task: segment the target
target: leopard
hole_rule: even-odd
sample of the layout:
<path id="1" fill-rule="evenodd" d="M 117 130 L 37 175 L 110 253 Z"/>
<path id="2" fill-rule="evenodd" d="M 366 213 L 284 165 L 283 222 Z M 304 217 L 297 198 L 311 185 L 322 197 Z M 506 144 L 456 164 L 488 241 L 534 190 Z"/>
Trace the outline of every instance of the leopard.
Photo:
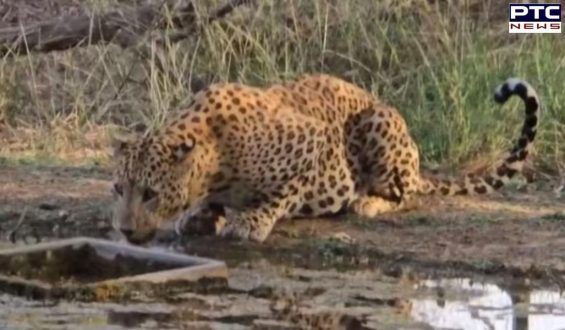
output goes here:
<path id="1" fill-rule="evenodd" d="M 112 138 L 114 184 L 113 225 L 130 243 L 143 244 L 153 239 L 160 229 L 186 222 L 205 209 L 221 210 L 222 223 L 214 227 L 213 234 L 223 238 L 264 242 L 281 219 L 310 218 L 351 213 L 367 218 L 399 211 L 418 196 L 484 195 L 500 189 L 518 174 L 523 174 L 524 163 L 531 152 L 536 134 L 541 103 L 536 91 L 526 80 L 510 77 L 498 85 L 494 93 L 494 100 L 502 105 L 513 96 L 521 98 L 525 108 L 525 115 L 518 139 L 499 162 L 486 172 L 444 176 L 426 173 L 421 168 L 419 150 L 400 111 L 356 84 L 328 74 L 306 74 L 296 78 L 263 86 L 256 86 L 235 82 L 214 83 L 194 94 L 185 110 L 179 111 L 164 124 L 141 133 L 118 134 Z"/>

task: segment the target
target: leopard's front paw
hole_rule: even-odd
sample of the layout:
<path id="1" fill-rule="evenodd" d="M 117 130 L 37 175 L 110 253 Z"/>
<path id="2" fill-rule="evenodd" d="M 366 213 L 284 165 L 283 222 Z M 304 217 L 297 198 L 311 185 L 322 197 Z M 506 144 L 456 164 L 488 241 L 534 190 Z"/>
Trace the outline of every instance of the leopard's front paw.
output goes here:
<path id="1" fill-rule="evenodd" d="M 219 231 L 225 224 L 225 218 L 223 215 L 219 214 L 208 208 L 203 208 L 195 211 L 188 211 L 181 214 L 174 220 L 174 230 L 178 236 L 195 235 L 200 236 L 213 235 Z"/>
<path id="2" fill-rule="evenodd" d="M 379 197 L 366 196 L 357 199 L 350 205 L 351 211 L 360 216 L 371 218 L 381 214 L 393 211 L 402 207 L 403 203 L 398 203 L 383 199 Z"/>
<path id="3" fill-rule="evenodd" d="M 362 198 L 355 200 L 350 206 L 351 210 L 356 214 L 363 217 L 371 218 L 377 215 L 378 214 L 376 206 L 374 202 L 368 198 Z"/>
<path id="4" fill-rule="evenodd" d="M 243 216 L 235 214 L 232 210 L 226 209 L 226 220 L 224 226 L 218 230 L 217 235 L 223 238 L 242 240 L 248 240 L 258 242 L 263 242 L 267 237 L 270 231 L 262 230 L 261 226 L 254 226 L 251 220 Z"/>
<path id="5" fill-rule="evenodd" d="M 232 239 L 244 240 L 248 240 L 250 236 L 251 231 L 250 226 L 244 223 L 227 222 L 223 228 L 219 230 L 218 235 L 223 238 Z"/>

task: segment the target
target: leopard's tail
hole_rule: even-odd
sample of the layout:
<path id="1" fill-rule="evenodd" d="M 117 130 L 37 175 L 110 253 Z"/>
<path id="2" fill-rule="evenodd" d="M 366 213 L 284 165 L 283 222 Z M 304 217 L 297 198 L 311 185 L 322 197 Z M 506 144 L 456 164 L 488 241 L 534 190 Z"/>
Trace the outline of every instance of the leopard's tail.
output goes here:
<path id="1" fill-rule="evenodd" d="M 520 136 L 517 142 L 503 161 L 493 171 L 482 176 L 468 175 L 460 179 L 440 179 L 433 177 L 421 177 L 420 193 L 427 194 L 456 195 L 481 194 L 486 194 L 498 189 L 505 185 L 509 180 L 517 174 L 522 172 L 523 166 L 535 138 L 538 122 L 538 115 L 541 107 L 539 98 L 536 92 L 526 81 L 515 78 L 510 78 L 497 87 L 494 95 L 495 101 L 501 104 L 505 103 L 511 96 L 518 95 L 523 101 L 525 105 L 525 117 Z"/>

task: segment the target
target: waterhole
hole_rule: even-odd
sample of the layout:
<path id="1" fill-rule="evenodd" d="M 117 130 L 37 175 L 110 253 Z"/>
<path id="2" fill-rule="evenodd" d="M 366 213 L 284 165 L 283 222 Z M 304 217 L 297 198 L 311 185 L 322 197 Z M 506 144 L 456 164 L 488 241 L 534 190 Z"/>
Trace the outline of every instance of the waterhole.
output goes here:
<path id="1" fill-rule="evenodd" d="M 565 329 L 565 296 L 559 289 L 504 289 L 497 285 L 489 283 L 477 283 L 469 279 L 443 279 L 424 281 L 416 285 L 418 297 L 411 299 L 411 309 L 410 314 L 415 320 L 424 322 L 436 329 L 465 330 L 560 330 Z"/>

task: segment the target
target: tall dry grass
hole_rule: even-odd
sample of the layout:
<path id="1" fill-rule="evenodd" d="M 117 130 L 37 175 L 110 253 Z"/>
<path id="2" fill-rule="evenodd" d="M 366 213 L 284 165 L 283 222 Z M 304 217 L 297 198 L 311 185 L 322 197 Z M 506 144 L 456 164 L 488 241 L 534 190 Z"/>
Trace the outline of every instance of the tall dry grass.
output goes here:
<path id="1" fill-rule="evenodd" d="M 113 46 L 96 46 L 59 53 L 39 54 L 0 60 L 0 156 L 5 159 L 98 162 L 106 160 L 105 133 L 110 125 L 157 125 L 184 106 L 190 98 L 190 77 L 205 77 L 214 81 L 240 81 L 260 86 L 310 72 L 326 72 L 354 81 L 401 110 L 420 146 L 424 161 L 455 166 L 477 159 L 493 160 L 515 140 L 523 117 L 522 106 L 516 99 L 502 108 L 493 102 L 493 89 L 507 77 L 516 76 L 524 78 L 537 88 L 544 105 L 536 146 L 536 164 L 552 172 L 565 170 L 565 47 L 563 35 L 508 35 L 506 21 L 506 4 L 500 1 L 478 0 L 456 1 L 398 0 L 380 1 L 358 0 L 266 0 L 257 7 L 241 10 L 222 22 L 207 27 L 202 34 L 178 44 L 170 44 L 163 48 L 149 45 L 149 56 L 142 57 L 133 49 L 123 50 Z M 84 1 L 91 8 L 111 8 L 110 0 Z"/>

